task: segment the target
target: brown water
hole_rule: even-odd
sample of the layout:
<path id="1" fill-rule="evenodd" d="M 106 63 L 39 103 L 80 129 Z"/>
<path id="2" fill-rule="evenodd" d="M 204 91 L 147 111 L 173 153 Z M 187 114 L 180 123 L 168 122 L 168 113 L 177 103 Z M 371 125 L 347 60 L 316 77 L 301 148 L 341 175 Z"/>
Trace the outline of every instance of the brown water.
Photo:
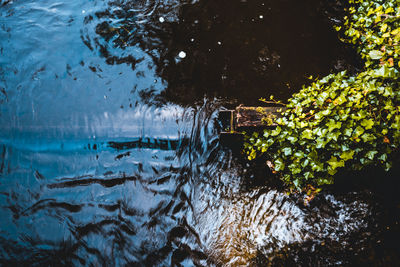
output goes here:
<path id="1" fill-rule="evenodd" d="M 77 1 L 59 2 L 0 1 L 0 36 L 0 266 L 254 266 L 398 265 L 399 261 L 399 222 L 398 172 L 384 173 L 379 170 L 342 174 L 336 186 L 327 189 L 305 207 L 303 195 L 287 195 L 279 181 L 269 173 L 263 162 L 245 162 L 241 154 L 238 143 L 220 144 L 218 110 L 240 103 L 255 104 L 258 98 L 270 94 L 285 99 L 307 81 L 306 76 L 317 76 L 344 69 L 356 71 L 360 64 L 352 49 L 341 44 L 331 27 L 340 21 L 342 4 L 330 1 L 140 1 Z"/>

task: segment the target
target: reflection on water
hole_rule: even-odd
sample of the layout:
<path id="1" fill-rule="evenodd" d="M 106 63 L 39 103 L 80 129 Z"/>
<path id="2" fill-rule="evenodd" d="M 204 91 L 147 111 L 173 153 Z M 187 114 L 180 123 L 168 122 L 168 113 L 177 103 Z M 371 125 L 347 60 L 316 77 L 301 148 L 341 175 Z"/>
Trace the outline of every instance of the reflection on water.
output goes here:
<path id="1" fill-rule="evenodd" d="M 166 90 L 161 93 L 167 100 L 186 104 L 202 98 L 205 93 L 209 97 L 225 97 L 235 102 L 255 103 L 259 98 L 269 94 L 274 94 L 283 99 L 287 98 L 307 81 L 306 77 L 310 75 L 326 75 L 332 70 L 354 69 L 356 58 L 355 53 L 339 41 L 336 34 L 332 28 L 332 24 L 340 22 L 340 14 L 343 7 L 339 2 L 310 0 L 304 1 L 266 1 L 262 0 L 250 1 L 192 1 L 119 1 L 111 2 L 106 10 L 89 17 L 86 28 L 95 28 L 98 35 L 86 38 L 88 47 L 96 47 L 109 64 L 116 64 L 129 61 L 132 65 L 139 59 L 127 51 L 134 47 L 138 47 L 150 55 L 155 63 L 157 74 L 168 83 Z M 244 95 L 243 90 L 250 93 Z"/>
<path id="2" fill-rule="evenodd" d="M 324 2 L 308 1 L 301 5 L 295 1 L 124 1 L 56 2 L 43 0 L 39 2 L 4 1 L 0 3 L 0 265 L 57 266 L 61 265 L 114 266 L 248 266 L 329 265 L 398 263 L 399 201 L 390 187 L 381 186 L 382 191 L 356 187 L 352 190 L 331 189 L 321 194 L 308 206 L 304 206 L 302 196 L 288 196 L 277 181 L 260 164 L 244 162 L 238 151 L 221 146 L 219 138 L 218 109 L 239 101 L 249 104 L 257 97 L 269 92 L 286 96 L 296 88 L 287 89 L 286 82 L 295 85 L 303 82 L 303 75 L 326 73 L 330 68 L 339 69 L 353 62 L 344 48 L 336 44 L 320 12 L 335 21 L 339 3 L 330 6 Z M 330 53 L 322 53 L 319 46 L 329 46 Z M 294 56 L 291 47 L 295 41 L 297 49 Z M 276 89 L 268 92 L 265 83 Z M 178 57 L 183 50 L 187 57 Z"/>
<path id="3" fill-rule="evenodd" d="M 357 199 L 359 194 L 349 195 L 347 202 L 328 194 L 321 197 L 323 205 L 307 210 L 282 191 L 266 186 L 246 189 L 242 179 L 251 179 L 251 170 L 245 170 L 231 152 L 220 148 L 214 121 L 216 117 L 215 107 L 209 104 L 199 108 L 188 110 L 185 119 L 194 122 L 191 126 L 183 129 L 178 138 L 181 142 L 177 152 L 152 148 L 133 148 L 122 151 L 109 149 L 43 150 L 28 150 L 11 145 L 3 145 L 3 162 L 1 190 L 2 194 L 2 235 L 3 257 L 9 262 L 39 262 L 43 264 L 59 263 L 81 265 L 117 265 L 132 264 L 153 266 L 175 264 L 208 266 L 213 265 L 237 266 L 254 262 L 260 254 L 272 260 L 277 252 L 291 244 L 313 241 L 319 244 L 323 242 L 341 242 L 344 246 L 349 234 L 373 228 L 371 216 L 373 206 L 368 202 L 369 196 Z"/>

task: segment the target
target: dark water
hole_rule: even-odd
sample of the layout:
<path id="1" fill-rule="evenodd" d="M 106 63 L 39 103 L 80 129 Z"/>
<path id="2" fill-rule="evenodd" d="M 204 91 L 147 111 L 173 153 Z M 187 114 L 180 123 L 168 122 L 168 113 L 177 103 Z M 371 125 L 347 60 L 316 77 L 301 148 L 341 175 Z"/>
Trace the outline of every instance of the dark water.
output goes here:
<path id="1" fill-rule="evenodd" d="M 244 162 L 237 150 L 221 146 L 219 138 L 218 110 L 240 103 L 254 104 L 259 97 L 272 94 L 285 99 L 307 81 L 306 76 L 317 76 L 344 69 L 357 70 L 359 64 L 353 50 L 340 44 L 330 26 L 340 22 L 342 4 L 330 1 L 177 1 L 57 1 L 0 1 L 0 265 L 7 266 L 126 266 L 254 266 L 399 265 L 399 204 L 397 173 L 384 174 L 379 171 L 342 175 L 336 187 L 329 188 L 306 207 L 301 196 L 289 196 L 261 164 Z"/>

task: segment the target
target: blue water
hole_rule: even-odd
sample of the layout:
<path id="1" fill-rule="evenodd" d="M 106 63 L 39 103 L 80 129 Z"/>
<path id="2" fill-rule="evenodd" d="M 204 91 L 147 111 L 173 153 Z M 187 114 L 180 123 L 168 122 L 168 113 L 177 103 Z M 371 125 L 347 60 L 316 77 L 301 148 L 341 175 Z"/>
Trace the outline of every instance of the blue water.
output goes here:
<path id="1" fill-rule="evenodd" d="M 305 206 L 302 195 L 288 196 L 276 179 L 269 175 L 263 164 L 245 162 L 236 150 L 220 144 L 218 114 L 220 109 L 241 103 L 254 104 L 259 97 L 271 93 L 286 98 L 312 74 L 319 75 L 344 68 L 358 68 L 347 48 L 340 46 L 330 26 L 339 19 L 331 15 L 342 6 L 331 6 L 323 1 L 282 1 L 278 3 L 263 1 L 96 1 L 0 1 L 0 266 L 223 266 L 340 265 L 366 263 L 398 262 L 397 251 L 388 235 L 398 236 L 398 203 L 386 208 L 382 196 L 367 189 L 324 191 L 311 205 Z M 298 43 L 295 53 L 289 48 Z"/>

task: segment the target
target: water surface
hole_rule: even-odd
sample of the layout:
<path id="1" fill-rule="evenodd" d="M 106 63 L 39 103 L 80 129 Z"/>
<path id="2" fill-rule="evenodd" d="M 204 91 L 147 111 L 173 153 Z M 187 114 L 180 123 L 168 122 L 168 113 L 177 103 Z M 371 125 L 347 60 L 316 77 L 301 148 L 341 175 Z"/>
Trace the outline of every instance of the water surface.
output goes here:
<path id="1" fill-rule="evenodd" d="M 0 1 L 0 265 L 67 266 L 193 266 L 340 265 L 398 263 L 398 230 L 399 200 L 390 186 L 351 187 L 339 185 L 322 193 L 309 205 L 304 205 L 302 196 L 288 196 L 281 185 L 261 163 L 247 163 L 235 149 L 221 145 L 219 135 L 218 110 L 238 104 L 256 104 L 258 98 L 272 94 L 284 100 L 306 83 L 309 75 L 320 76 L 345 69 L 356 71 L 360 64 L 352 49 L 341 44 L 332 28 L 341 18 L 342 3 L 327 1 L 177 1 L 76 1 L 58 2 L 42 0 L 38 1 Z M 394 173 L 384 176 L 378 172 L 384 182 L 395 177 Z"/>

